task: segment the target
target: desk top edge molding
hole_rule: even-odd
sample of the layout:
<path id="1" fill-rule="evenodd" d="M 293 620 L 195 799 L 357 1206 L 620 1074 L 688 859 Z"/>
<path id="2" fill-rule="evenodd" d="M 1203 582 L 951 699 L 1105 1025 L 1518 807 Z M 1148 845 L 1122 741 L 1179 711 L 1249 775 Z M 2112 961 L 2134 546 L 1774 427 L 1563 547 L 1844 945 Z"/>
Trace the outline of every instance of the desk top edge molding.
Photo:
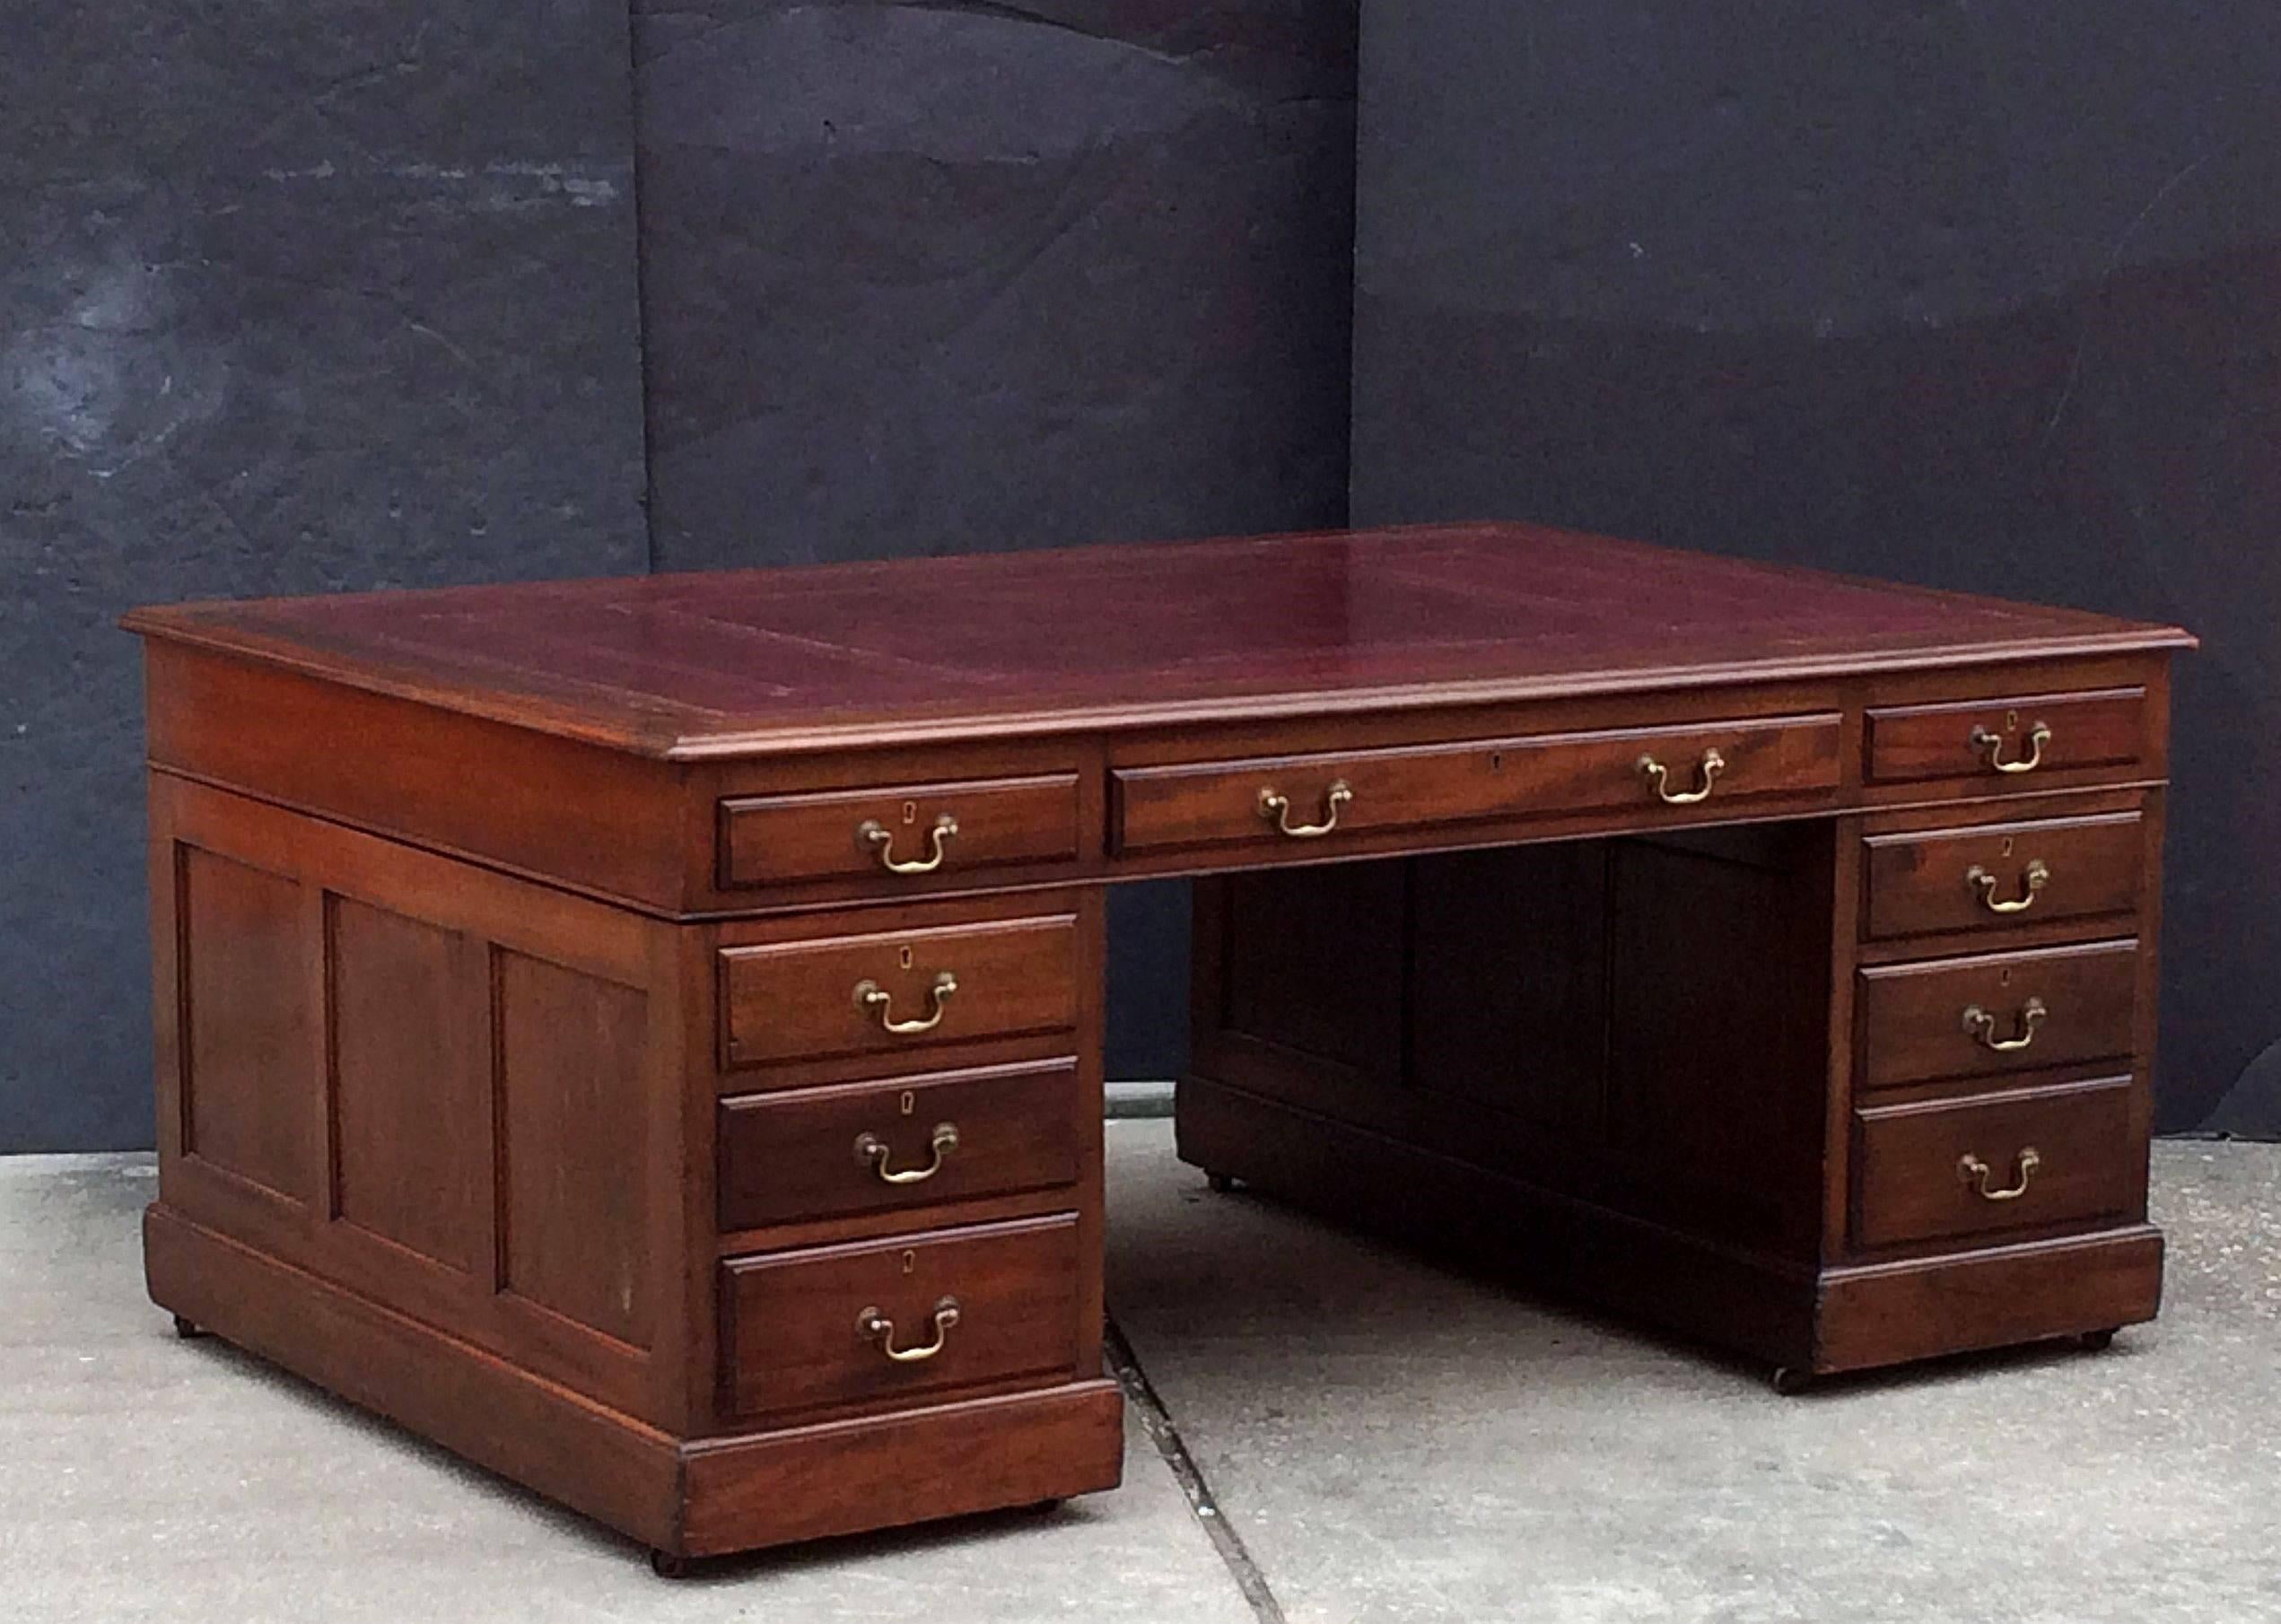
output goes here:
<path id="1" fill-rule="evenodd" d="M 1477 524 L 896 560 L 864 563 L 151 607 L 131 611 L 121 624 L 147 639 L 651 760 L 691 763 L 1303 718 L 1385 714 L 2165 652 L 2198 646 L 2183 628 L 1513 525 Z M 726 629 L 757 663 L 833 668 L 780 703 L 699 704 L 686 689 L 737 671 L 736 659 L 659 660 L 646 687 L 568 668 L 575 655 L 561 646 L 515 659 L 404 634 L 432 620 L 527 625 L 562 614 L 615 634 L 654 606 L 700 637 L 722 633 L 686 607 L 708 594 L 737 595 L 738 620 Z M 1228 572 L 1274 570 L 1297 597 L 1351 594 L 1365 621 L 1376 591 L 1426 615 L 1459 604 L 1482 562 L 1513 572 L 1481 589 L 1510 627 L 1450 642 L 1341 624 L 1342 604 L 1300 606 L 1278 631 L 1305 675 L 1281 683 L 1269 652 L 1256 675 L 1226 676 L 1243 649 L 1203 638 L 1187 605 Z M 934 594 L 959 582 L 1018 609 L 1115 583 L 1135 569 L 1153 579 L 1155 596 L 1117 601 L 1114 625 L 1075 619 L 1053 638 L 984 624 L 996 650 L 947 643 L 907 661 L 896 647 L 814 637 L 797 616 L 811 599 L 862 607 L 882 636 L 936 637 Z M 1690 659 L 1689 650 L 1725 634 L 1732 597 L 1778 584 L 1798 594 L 1834 594 L 1818 611 L 1848 623 L 1821 638 Z M 1137 663 L 1067 679 L 1044 663 L 1114 628 L 1144 647 L 1184 638 L 1205 677 Z M 1613 556 L 1626 568 L 1622 582 L 1581 581 L 1565 598 L 1537 598 L 1523 570 L 1592 568 Z M 854 702 L 820 697 L 836 675 L 905 663 L 892 693 Z M 656 656 L 654 626 L 601 653 L 627 664 Z M 1643 633 L 1632 649 L 1610 627 L 1636 600 Z M 1579 650 L 1565 620 L 1581 607 L 1601 641 Z M 1956 635 L 1927 632 L 1926 616 L 1957 616 Z M 1658 573 L 1680 578 L 1658 597 Z M 937 677 L 950 693 L 924 697 Z M 1003 650 L 1010 665 L 977 663 Z M 1308 615 L 1332 622 L 1317 637 Z"/>

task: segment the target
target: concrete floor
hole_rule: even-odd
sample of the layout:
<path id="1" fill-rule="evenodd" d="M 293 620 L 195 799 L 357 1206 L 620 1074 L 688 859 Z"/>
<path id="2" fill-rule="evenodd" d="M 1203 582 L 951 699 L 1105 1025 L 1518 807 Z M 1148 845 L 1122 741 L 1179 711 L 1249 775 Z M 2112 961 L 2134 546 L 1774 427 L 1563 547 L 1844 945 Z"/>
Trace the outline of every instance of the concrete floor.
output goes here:
<path id="1" fill-rule="evenodd" d="M 1958 1361 L 1781 1401 L 1745 1370 L 1453 1273 L 1245 1196 L 1214 1197 L 1171 1157 L 1168 1122 L 1111 1124 L 1111 1307 L 1213 1502 L 1202 1520 L 1135 1411 L 1125 1489 L 1053 1512 L 984 1518 L 727 1565 L 680 1585 L 654 1580 L 632 1546 L 213 1341 L 180 1345 L 141 1293 L 134 1217 L 153 1186 L 143 1158 L 0 1160 L 0 1619 L 29 1624 L 85 1620 L 1963 1620 L 2012 1624 L 2281 1619 L 2281 1147 L 2159 1145 L 2156 1213 L 2172 1242 L 2165 1317 L 2098 1355 L 2036 1351 Z"/>

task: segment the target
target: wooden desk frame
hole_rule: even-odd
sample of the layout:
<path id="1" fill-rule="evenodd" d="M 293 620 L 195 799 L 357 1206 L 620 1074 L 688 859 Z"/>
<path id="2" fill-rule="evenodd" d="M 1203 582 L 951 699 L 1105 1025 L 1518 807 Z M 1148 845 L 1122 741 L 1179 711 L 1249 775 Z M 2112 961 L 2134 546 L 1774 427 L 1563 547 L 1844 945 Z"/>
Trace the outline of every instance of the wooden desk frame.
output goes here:
<path id="1" fill-rule="evenodd" d="M 2157 1311 L 2163 1243 L 2145 1218 L 2169 678 L 2178 630 L 1850 583 L 1501 526 L 1158 554 L 1192 592 L 1247 568 L 1457 570 L 1496 599 L 1509 557 L 1577 574 L 1569 613 L 1665 619 L 1667 645 L 1738 594 L 1825 592 L 1846 607 L 1812 646 L 1724 660 L 1531 663 L 1528 614 L 1453 667 L 1419 631 L 1346 646 L 1322 681 L 1167 682 L 849 715 L 675 712 L 676 653 L 647 690 L 546 673 L 430 617 L 502 629 L 587 613 L 591 593 L 738 593 L 766 606 L 842 572 L 770 576 L 145 611 L 161 1174 L 145 1244 L 157 1303 L 652 1546 L 660 1562 L 1074 1495 L 1119 1480 L 1122 1400 L 1101 1373 L 1103 900 L 1108 884 L 1149 875 L 1197 877 L 1194 1051 L 1177 1107 L 1181 1155 L 1209 1172 L 1492 1262 L 1799 1377 L 2041 1338 L 2102 1338 Z M 1070 589 L 1140 554 L 881 566 L 855 583 L 878 595 L 1018 579 Z M 1604 583 L 1691 571 L 1677 605 Z"/>

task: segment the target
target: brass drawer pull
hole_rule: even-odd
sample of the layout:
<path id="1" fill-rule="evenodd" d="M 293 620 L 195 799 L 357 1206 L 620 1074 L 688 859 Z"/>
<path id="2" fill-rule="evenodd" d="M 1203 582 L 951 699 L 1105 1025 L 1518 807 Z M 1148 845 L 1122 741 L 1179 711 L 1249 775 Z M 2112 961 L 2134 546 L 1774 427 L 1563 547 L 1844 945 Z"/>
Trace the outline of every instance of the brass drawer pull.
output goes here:
<path id="1" fill-rule="evenodd" d="M 894 1346 L 895 1325 L 877 1306 L 868 1306 L 858 1315 L 857 1331 L 864 1340 L 877 1342 L 888 1359 L 899 1364 L 921 1363 L 932 1358 L 944 1350 L 949 1332 L 960 1323 L 960 1306 L 956 1297 L 947 1296 L 939 1299 L 931 1314 L 935 1337 L 929 1345 L 901 1349 Z"/>
<path id="2" fill-rule="evenodd" d="M 948 1155 L 957 1148 L 961 1139 L 954 1123 L 945 1122 L 936 1125 L 931 1139 L 931 1160 L 924 1167 L 897 1171 L 888 1169 L 893 1149 L 876 1135 L 867 1131 L 858 1136 L 853 1144 L 857 1163 L 871 1166 L 881 1183 L 897 1187 L 927 1182 L 941 1170 Z"/>
<path id="3" fill-rule="evenodd" d="M 2033 1042 L 2038 1027 L 2049 1016 L 2049 1008 L 2040 998 L 2030 998 L 2018 1013 L 2015 1036 L 2004 1039 L 1996 1038 L 1997 1017 L 1977 1004 L 1968 1006 L 1962 1013 L 1962 1030 L 1991 1052 L 2007 1053 L 2027 1050 Z"/>
<path id="4" fill-rule="evenodd" d="M 2006 915 L 2025 912 L 2032 906 L 2037 895 L 2051 879 L 2051 870 L 2041 859 L 2030 860 L 2023 873 L 2020 896 L 2012 900 L 1997 900 L 1995 894 L 1998 881 L 1995 875 L 1979 864 L 1969 867 L 1964 877 L 1967 886 L 1975 892 L 1985 907 L 1993 913 Z"/>
<path id="5" fill-rule="evenodd" d="M 2030 1146 L 2022 1149 L 2015 1157 L 2014 1183 L 2006 1188 L 1994 1189 L 1989 1184 L 1992 1168 L 1978 1157 L 1968 1154 L 1960 1158 L 1956 1167 L 1960 1180 L 1967 1185 L 1975 1187 L 1981 1199 L 1990 1201 L 2006 1201 L 2019 1199 L 2026 1192 L 2032 1174 L 2041 1166 L 2040 1154 Z"/>
<path id="6" fill-rule="evenodd" d="M 875 1015 L 883 1031 L 895 1035 L 913 1035 L 930 1032 L 940 1024 L 946 1013 L 948 1001 L 959 987 L 954 974 L 945 971 L 936 976 L 930 991 L 931 1013 L 923 1018 L 897 1021 L 891 1015 L 892 995 L 869 978 L 858 982 L 853 989 L 853 1000 L 860 1008 Z"/>
<path id="7" fill-rule="evenodd" d="M 2052 730 L 2044 721 L 2034 721 L 2026 736 L 2030 752 L 2024 756 L 2009 762 L 2002 757 L 2006 742 L 2003 736 L 1984 726 L 1975 726 L 1969 737 L 1970 747 L 1983 755 L 1988 766 L 1998 773 L 2011 774 L 2032 772 L 2041 764 L 2043 748 L 2052 737 Z"/>
<path id="8" fill-rule="evenodd" d="M 1354 800 L 1354 792 L 1344 780 L 1335 781 L 1329 786 L 1324 797 L 1325 816 L 1319 824 L 1295 825 L 1289 822 L 1290 801 L 1272 788 L 1262 790 L 1258 803 L 1261 816 L 1275 824 L 1280 834 L 1296 839 L 1312 839 L 1329 834 L 1337 827 L 1342 809 Z"/>
<path id="9" fill-rule="evenodd" d="M 897 860 L 893 855 L 895 834 L 877 819 L 867 819 L 859 825 L 856 832 L 859 843 L 874 850 L 882 868 L 892 874 L 911 876 L 929 874 L 939 869 L 946 859 L 946 843 L 960 832 L 956 817 L 945 813 L 934 821 L 930 838 L 930 855 L 922 860 Z"/>
<path id="10" fill-rule="evenodd" d="M 1697 772 L 1697 787 L 1690 790 L 1674 792 L 1669 787 L 1669 770 L 1651 755 L 1642 755 L 1636 763 L 1636 768 L 1648 781 L 1656 796 L 1666 804 L 1679 806 L 1698 804 L 1710 799 L 1717 777 L 1725 770 L 1726 764 L 1721 753 L 1714 748 L 1706 751 L 1700 759 Z"/>

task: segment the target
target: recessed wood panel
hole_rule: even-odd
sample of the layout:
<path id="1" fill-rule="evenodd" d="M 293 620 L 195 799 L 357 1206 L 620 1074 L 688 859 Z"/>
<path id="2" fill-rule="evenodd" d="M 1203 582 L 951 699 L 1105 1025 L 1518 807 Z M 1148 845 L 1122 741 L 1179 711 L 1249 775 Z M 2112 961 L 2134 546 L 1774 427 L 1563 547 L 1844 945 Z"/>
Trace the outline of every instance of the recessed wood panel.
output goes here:
<path id="1" fill-rule="evenodd" d="M 504 1289 L 563 1316 L 641 1348 L 651 1344 L 652 1283 L 646 1271 L 647 1117 L 642 1068 L 647 1003 L 641 991 L 516 953 L 501 951 L 494 961 L 503 1201 L 501 1255 Z"/>
<path id="2" fill-rule="evenodd" d="M 180 859 L 180 942 L 185 1025 L 183 1123 L 186 1152 L 244 1181 L 296 1202 L 310 1202 L 322 1184 L 322 1103 L 309 968 L 309 932 L 303 888 L 294 880 L 195 848 L 183 847 Z"/>
<path id="3" fill-rule="evenodd" d="M 1595 840 L 1420 859 L 1411 864 L 1413 922 L 1409 970 L 1411 1081 L 1420 1088 L 1475 1102 L 1542 1128 L 1578 1136 L 1596 1131 L 1604 1118 L 1607 1036 L 1607 895 L 1610 845 Z"/>
<path id="4" fill-rule="evenodd" d="M 1392 1084 L 1402 1078 L 1403 921 L 1407 905 L 1407 866 L 1398 861 L 1234 875 L 1224 891 L 1223 986 L 1215 1030 L 1335 1064 L 1362 1077 Z"/>
<path id="5" fill-rule="evenodd" d="M 336 1216 L 412 1252 L 467 1273 L 486 1266 L 487 1085 L 468 1011 L 480 1009 L 483 965 L 482 947 L 434 926 L 345 897 L 329 901 Z"/>

